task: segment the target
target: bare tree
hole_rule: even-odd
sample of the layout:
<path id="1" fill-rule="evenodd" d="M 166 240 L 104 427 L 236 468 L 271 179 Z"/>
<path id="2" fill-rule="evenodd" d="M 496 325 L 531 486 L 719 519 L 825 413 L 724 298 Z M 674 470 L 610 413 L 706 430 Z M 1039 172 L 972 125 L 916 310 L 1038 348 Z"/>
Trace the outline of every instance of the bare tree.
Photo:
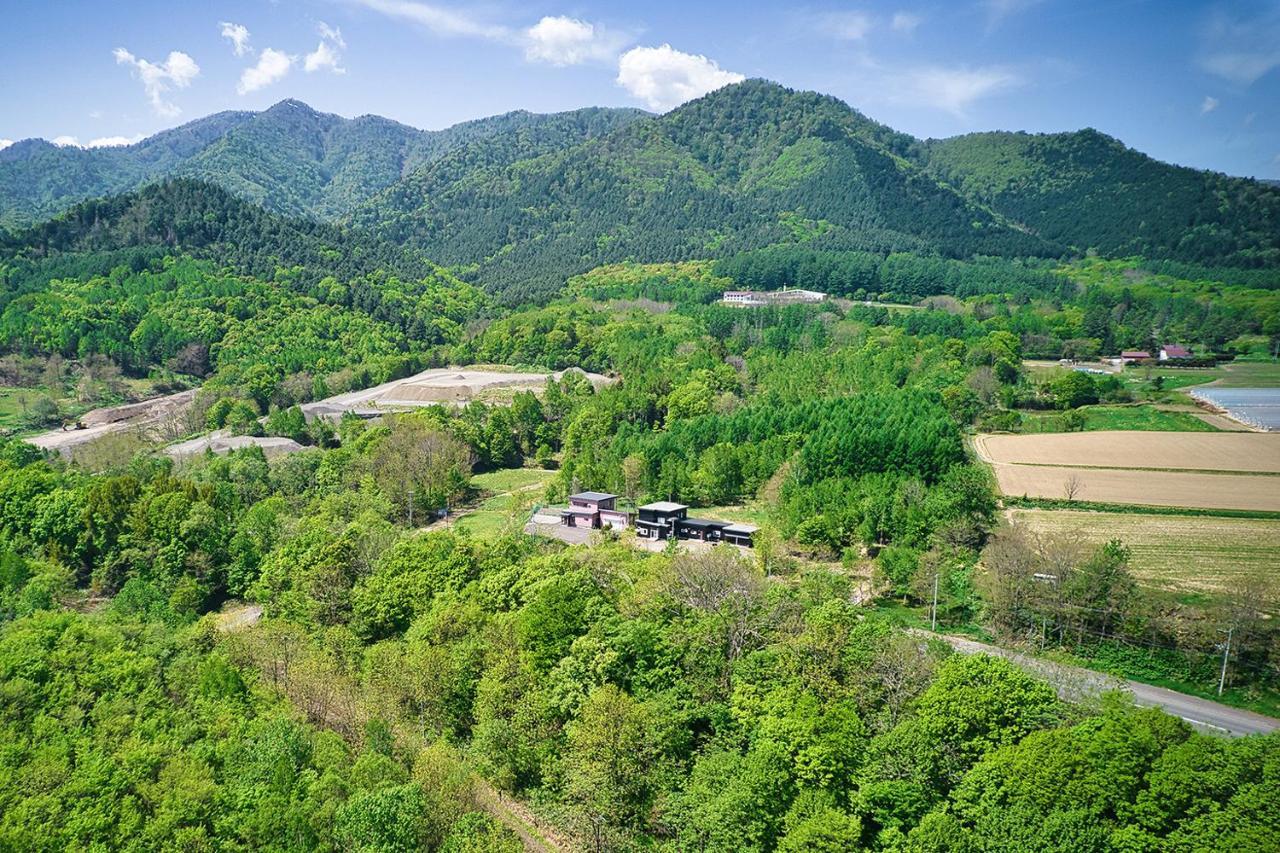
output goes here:
<path id="1" fill-rule="evenodd" d="M 718 615 L 723 631 L 724 651 L 729 667 L 746 649 L 752 640 L 759 637 L 763 619 L 761 604 L 765 583 L 763 576 L 731 546 L 721 546 L 704 553 L 679 553 L 673 561 L 672 595 L 683 606 Z"/>
<path id="2" fill-rule="evenodd" d="M 1073 471 L 1068 477 L 1064 483 L 1064 495 L 1066 500 L 1074 502 L 1083 493 L 1085 485 L 1084 481 L 1079 473 Z"/>

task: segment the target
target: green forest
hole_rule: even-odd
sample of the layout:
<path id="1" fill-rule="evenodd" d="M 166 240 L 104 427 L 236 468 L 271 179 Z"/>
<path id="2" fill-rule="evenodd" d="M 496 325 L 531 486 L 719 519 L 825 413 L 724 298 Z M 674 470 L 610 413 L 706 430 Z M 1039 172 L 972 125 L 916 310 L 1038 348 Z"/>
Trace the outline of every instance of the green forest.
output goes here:
<path id="1" fill-rule="evenodd" d="M 1273 851 L 1280 831 L 1280 733 L 1224 738 L 1116 691 L 1074 691 L 1003 656 L 959 653 L 939 635 L 951 633 L 1204 695 L 1274 715 L 1280 710 L 1280 589 L 1269 575 L 1245 576 L 1219 594 L 1173 594 L 1141 578 L 1129 544 L 1048 539 L 1010 519 L 990 471 L 971 451 L 974 432 L 1084 431 L 1109 422 L 1214 430 L 1170 405 L 1172 389 L 1227 365 L 1269 370 L 1280 347 L 1275 187 L 1160 164 L 1092 131 L 1049 137 L 998 134 L 923 142 L 874 122 L 834 98 L 747 80 L 657 117 L 630 109 L 511 114 L 427 133 L 373 117 L 345 120 L 288 100 L 262 113 L 221 113 L 128 148 L 47 150 L 20 142 L 0 157 L 0 850 L 719 851 Z M 613 492 L 625 506 L 675 499 L 701 514 L 756 522 L 755 548 L 642 548 L 632 531 L 601 530 L 583 547 L 523 532 L 530 514 L 586 489 Z M 306 404 L 439 367 L 565 372 L 497 397 L 364 417 L 313 415 Z M 145 429 L 108 432 L 62 455 L 27 441 L 43 430 L 78 433 L 89 409 L 187 391 L 185 406 Z M 1187 363 L 1101 375 L 1056 367 L 1175 342 L 1193 351 Z M 296 441 L 279 455 L 256 445 L 177 458 L 164 446 L 210 432 Z M 825 301 L 744 309 L 721 302 L 724 290 L 820 290 Z M 1172 193 L 1193 201 L 1182 220 L 1154 214 Z M 511 474 L 532 474 L 532 486 L 485 487 Z"/>

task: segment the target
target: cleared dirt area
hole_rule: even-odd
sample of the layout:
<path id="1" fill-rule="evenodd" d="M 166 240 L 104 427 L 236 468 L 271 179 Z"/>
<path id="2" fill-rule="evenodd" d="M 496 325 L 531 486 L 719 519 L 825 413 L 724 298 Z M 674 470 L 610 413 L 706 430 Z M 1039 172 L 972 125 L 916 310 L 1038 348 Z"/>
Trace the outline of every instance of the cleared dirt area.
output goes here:
<path id="1" fill-rule="evenodd" d="M 93 410 L 84 414 L 78 421 L 84 428 L 55 429 L 26 439 L 29 443 L 46 450 L 57 451 L 67 457 L 74 448 L 109 434 L 129 429 L 164 432 L 163 427 L 167 421 L 179 417 L 195 398 L 196 390 L 189 390 L 136 403 Z"/>
<path id="2" fill-rule="evenodd" d="M 207 450 L 219 455 L 253 446 L 261 447 L 267 457 L 271 458 L 302 450 L 303 446 L 290 438 L 270 436 L 231 436 L 220 431 L 168 446 L 164 453 L 178 459 L 187 459 L 203 455 Z"/>
<path id="3" fill-rule="evenodd" d="M 560 379 L 569 371 L 549 372 L 524 372 L 495 368 L 433 368 L 409 377 L 338 395 L 319 401 L 303 405 L 302 409 L 308 420 L 317 417 L 337 417 L 347 411 L 372 415 L 380 411 L 394 411 L 440 404 L 461 405 L 479 400 L 496 403 L 509 401 L 511 394 L 521 390 L 541 390 L 550 378 Z M 575 371 L 583 375 L 598 388 L 608 384 L 614 380 L 599 374 Z"/>
<path id="4" fill-rule="evenodd" d="M 1213 594 L 1240 587 L 1246 577 L 1276 572 L 1280 557 L 1280 521 L 1190 516 L 1090 512 L 1065 510 L 1010 509 L 1006 517 L 1042 535 L 1070 537 L 1095 546 L 1117 538 L 1131 550 L 1130 568 L 1140 583 L 1159 589 Z"/>
<path id="5" fill-rule="evenodd" d="M 1280 474 L 1280 435 L 1256 433 L 1196 433 L 1117 431 L 1024 435 L 979 435 L 974 438 L 975 449 L 985 461 L 998 464 L 1053 466 L 1057 465 L 1084 468 L 1175 469 L 1184 470 L 1254 472 Z"/>
<path id="6" fill-rule="evenodd" d="M 993 466 L 1000 489 L 1005 495 L 1135 505 L 1266 511 L 1280 511 L 1280 478 L 1267 475 L 1201 473 L 1184 471 L 1137 470 L 1112 468 L 1060 467 L 997 463 Z M 1072 495 L 1067 493 L 1070 485 L 1075 485 Z"/>

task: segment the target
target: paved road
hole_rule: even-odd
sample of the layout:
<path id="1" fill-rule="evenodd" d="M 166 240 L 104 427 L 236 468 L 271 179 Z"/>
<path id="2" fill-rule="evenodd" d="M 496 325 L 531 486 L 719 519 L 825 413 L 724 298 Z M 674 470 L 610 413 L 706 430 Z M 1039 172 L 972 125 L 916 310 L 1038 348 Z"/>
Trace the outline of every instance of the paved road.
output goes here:
<path id="1" fill-rule="evenodd" d="M 1054 685 L 1062 697 L 1070 701 L 1095 696 L 1109 690 L 1122 690 L 1130 693 L 1137 705 L 1160 707 L 1170 714 L 1180 717 L 1202 731 L 1234 737 L 1280 731 L 1280 720 L 1163 688 L 1126 680 L 1082 668 L 1047 661 L 965 638 L 936 634 L 961 653 L 983 653 L 1005 657 Z M 922 635 L 934 636 L 922 631 Z"/>

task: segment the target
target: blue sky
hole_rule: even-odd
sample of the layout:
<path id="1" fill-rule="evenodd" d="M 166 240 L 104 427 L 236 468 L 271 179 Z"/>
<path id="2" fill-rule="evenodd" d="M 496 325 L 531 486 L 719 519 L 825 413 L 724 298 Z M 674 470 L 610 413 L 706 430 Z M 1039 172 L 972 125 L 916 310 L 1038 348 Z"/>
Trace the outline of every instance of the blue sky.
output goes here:
<path id="1" fill-rule="evenodd" d="M 510 110 L 555 111 L 590 105 L 632 105 L 660 111 L 745 75 L 836 95 L 878 121 L 925 138 L 996 128 L 1051 132 L 1093 126 L 1163 160 L 1241 175 L 1280 178 L 1280 0 L 1213 3 L 1170 0 L 957 0 L 792 4 L 760 2 L 593 2 L 586 0 L 466 3 L 420 0 L 297 0 L 179 3 L 142 0 L 7 3 L 0 33 L 0 141 L 36 136 L 85 144 L 133 139 L 223 109 L 261 109 L 288 96 L 345 116 L 374 113 L 427 129 Z"/>

